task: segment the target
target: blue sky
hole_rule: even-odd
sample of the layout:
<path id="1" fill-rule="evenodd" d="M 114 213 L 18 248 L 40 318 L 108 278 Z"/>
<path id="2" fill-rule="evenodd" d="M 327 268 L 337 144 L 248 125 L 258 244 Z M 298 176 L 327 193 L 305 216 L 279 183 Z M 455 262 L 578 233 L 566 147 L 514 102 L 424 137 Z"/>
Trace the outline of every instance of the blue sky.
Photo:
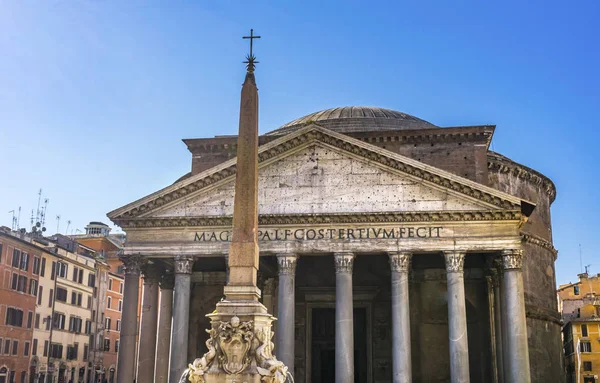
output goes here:
<path id="1" fill-rule="evenodd" d="M 257 79 L 260 91 L 260 131 L 266 132 L 312 111 L 343 105 L 371 105 L 400 110 L 442 126 L 497 124 L 492 149 L 550 176 L 558 187 L 557 199 L 552 208 L 554 241 L 559 252 L 557 282 L 575 281 L 580 270 L 579 248 L 581 244 L 584 264 L 591 264 L 591 272 L 600 272 L 600 247 L 598 157 L 600 95 L 600 4 L 597 0 L 512 2 L 508 1 L 422 1 L 418 2 L 290 1 L 58 1 L 0 0 L 0 156 L 3 185 L 0 189 L 0 224 L 11 226 L 10 210 L 22 207 L 21 226 L 29 226 L 30 209 L 36 209 L 38 188 L 49 201 L 46 225 L 51 233 L 57 230 L 56 215 L 61 215 L 60 231 L 65 232 L 67 219 L 72 222 L 69 231 L 81 230 L 91 220 L 108 221 L 105 213 L 168 185 L 190 169 L 190 155 L 181 139 L 237 133 L 239 95 L 248 43 L 240 38 L 252 28 L 263 37 L 254 47 L 259 60 Z"/>

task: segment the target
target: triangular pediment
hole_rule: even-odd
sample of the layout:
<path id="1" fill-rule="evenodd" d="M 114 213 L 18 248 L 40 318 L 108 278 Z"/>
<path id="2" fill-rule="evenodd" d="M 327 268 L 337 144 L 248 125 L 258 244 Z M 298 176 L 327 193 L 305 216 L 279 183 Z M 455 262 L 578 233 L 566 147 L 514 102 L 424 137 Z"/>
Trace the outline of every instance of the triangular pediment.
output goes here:
<path id="1" fill-rule="evenodd" d="M 272 217 L 297 215 L 330 216 L 353 214 L 430 214 L 448 212 L 475 212 L 522 211 L 525 203 L 529 211 L 532 205 L 518 198 L 389 151 L 315 125 L 311 125 L 262 146 L 259 151 L 259 215 Z M 233 211 L 236 158 L 179 182 L 110 213 L 109 218 L 118 224 L 145 219 L 158 219 L 203 217 L 207 218 L 230 217 Z"/>

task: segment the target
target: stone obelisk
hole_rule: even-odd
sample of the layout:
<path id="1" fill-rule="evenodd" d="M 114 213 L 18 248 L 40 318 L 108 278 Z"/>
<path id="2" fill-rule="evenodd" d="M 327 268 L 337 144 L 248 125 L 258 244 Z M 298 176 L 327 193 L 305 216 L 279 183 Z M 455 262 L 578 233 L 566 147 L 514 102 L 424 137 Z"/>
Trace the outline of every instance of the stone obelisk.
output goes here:
<path id="1" fill-rule="evenodd" d="M 247 70 L 241 93 L 241 98 L 232 237 L 228 258 L 229 272 L 229 280 L 224 289 L 225 299 L 218 303 L 215 312 L 207 315 L 211 320 L 211 327 L 206 345 L 209 351 L 201 358 L 196 359 L 182 378 L 182 382 L 207 383 L 284 383 L 287 378 L 287 367 L 272 354 L 273 348 L 271 323 L 275 319 L 259 301 L 260 293 L 256 283 L 259 264 L 258 231 L 258 93 L 254 72 L 256 61 L 252 53 L 252 40 L 259 37 L 250 33 L 251 46 L 250 53 L 247 57 Z"/>

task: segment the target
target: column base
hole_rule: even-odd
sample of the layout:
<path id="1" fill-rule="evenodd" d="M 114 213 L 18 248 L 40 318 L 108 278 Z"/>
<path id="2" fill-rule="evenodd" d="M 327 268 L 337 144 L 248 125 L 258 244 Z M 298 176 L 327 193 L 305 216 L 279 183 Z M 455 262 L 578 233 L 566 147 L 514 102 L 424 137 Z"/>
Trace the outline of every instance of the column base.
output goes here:
<path id="1" fill-rule="evenodd" d="M 235 381 L 253 383 L 284 383 L 288 377 L 287 367 L 272 354 L 274 346 L 271 340 L 273 334 L 271 324 L 275 319 L 259 301 L 251 300 L 225 300 L 218 303 L 215 312 L 207 315 L 211 321 L 211 328 L 207 331 L 209 335 L 206 345 L 209 351 L 203 356 L 195 360 L 184 373 L 180 382 L 209 383 L 229 383 Z M 239 286 L 227 286 L 234 288 L 239 288 Z M 260 295 L 260 290 L 254 288 Z"/>

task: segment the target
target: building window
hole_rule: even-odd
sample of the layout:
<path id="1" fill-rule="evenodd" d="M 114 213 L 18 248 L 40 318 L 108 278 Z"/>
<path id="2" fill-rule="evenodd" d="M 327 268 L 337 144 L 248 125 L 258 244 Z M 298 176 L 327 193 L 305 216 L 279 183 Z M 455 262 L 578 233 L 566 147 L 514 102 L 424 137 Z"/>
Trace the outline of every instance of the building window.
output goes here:
<path id="1" fill-rule="evenodd" d="M 40 276 L 44 277 L 45 275 L 45 269 L 46 263 L 46 259 L 42 257 L 41 264 Z"/>
<path id="2" fill-rule="evenodd" d="M 83 359 L 85 361 L 87 361 L 88 357 L 89 348 L 88 344 L 84 344 L 84 348 Z"/>
<path id="3" fill-rule="evenodd" d="M 88 320 L 86 320 L 85 329 L 85 334 L 90 335 L 91 333 L 91 322 Z"/>
<path id="4" fill-rule="evenodd" d="M 35 296 L 37 296 L 38 290 L 38 281 L 31 279 L 30 281 L 29 290 L 29 294 Z"/>
<path id="5" fill-rule="evenodd" d="M 95 275 L 91 273 L 88 276 L 88 286 L 91 287 L 95 287 Z"/>
<path id="6" fill-rule="evenodd" d="M 11 340 L 9 339 L 5 339 L 4 351 L 3 354 L 6 355 L 10 355 L 10 350 Z"/>
<path id="7" fill-rule="evenodd" d="M 111 318 L 107 318 L 109 317 L 105 318 L 105 328 L 108 330 L 112 329 L 111 328 Z"/>
<path id="8" fill-rule="evenodd" d="M 18 281 L 18 283 L 17 290 L 21 292 L 26 293 L 27 291 L 27 277 L 22 275 L 20 275 Z"/>
<path id="9" fill-rule="evenodd" d="M 110 339 L 104 339 L 104 351 L 110 351 Z"/>
<path id="10" fill-rule="evenodd" d="M 65 327 L 65 323 L 66 319 L 65 314 L 59 313 L 55 313 L 54 316 L 54 321 L 53 321 L 55 330 L 56 329 L 59 329 L 64 330 Z"/>
<path id="11" fill-rule="evenodd" d="M 81 307 L 82 305 L 82 294 L 80 293 L 76 293 L 74 290 L 72 293 L 71 304 L 76 305 Z"/>
<path id="12" fill-rule="evenodd" d="M 111 309 L 112 302 L 112 298 L 110 297 L 108 297 L 107 300 L 107 309 Z"/>
<path id="13" fill-rule="evenodd" d="M 67 278 L 68 266 L 67 264 L 60 262 L 56 264 L 58 276 L 65 279 Z"/>
<path id="14" fill-rule="evenodd" d="M 573 286 L 573 289 L 574 295 L 579 295 L 580 293 L 580 287 L 578 285 L 574 285 L 576 286 Z"/>
<path id="15" fill-rule="evenodd" d="M 26 356 L 29 356 L 30 346 L 30 342 L 26 341 L 24 344 L 24 354 L 22 355 Z"/>
<path id="16" fill-rule="evenodd" d="M 18 282 L 19 275 L 15 273 L 13 273 L 12 276 L 11 287 L 13 290 L 17 290 Z"/>
<path id="17" fill-rule="evenodd" d="M 27 375 L 26 371 L 22 371 L 21 373 L 21 377 L 20 382 L 22 383 L 26 383 L 26 375 Z"/>
<path id="18" fill-rule="evenodd" d="M 56 300 L 59 301 L 67 303 L 67 290 L 63 288 L 59 287 L 57 287 L 56 292 Z"/>
<path id="19" fill-rule="evenodd" d="M 70 332 L 79 333 L 81 333 L 82 323 L 82 319 L 77 317 L 72 316 L 70 317 L 69 330 Z"/>
<path id="20" fill-rule="evenodd" d="M 23 321 L 23 311 L 19 309 L 8 307 L 10 308 L 7 308 L 5 324 L 18 327 L 22 327 Z"/>
<path id="21" fill-rule="evenodd" d="M 27 328 L 32 328 L 33 322 L 33 312 L 29 311 L 28 313 L 27 320 Z"/>
<path id="22" fill-rule="evenodd" d="M 26 272 L 28 271 L 29 261 L 29 254 L 25 253 L 22 253 L 21 258 L 21 260 L 20 269 L 26 271 Z"/>
<path id="23" fill-rule="evenodd" d="M 119 351 L 119 345 L 120 341 L 118 340 L 116 340 L 115 343 L 115 352 L 118 353 Z"/>
<path id="24" fill-rule="evenodd" d="M 42 300 L 43 286 L 40 285 L 38 291 L 38 299 L 37 304 L 40 305 L 42 304 Z"/>
<path id="25" fill-rule="evenodd" d="M 53 358 L 61 359 L 63 354 L 63 346 L 62 344 L 58 344 L 54 343 L 51 345 L 50 356 Z"/>
<path id="26" fill-rule="evenodd" d="M 33 260 L 33 271 L 32 269 L 33 274 L 39 275 L 40 273 L 40 258 L 38 257 L 34 257 Z"/>
<path id="27" fill-rule="evenodd" d="M 124 272 L 124 267 L 123 265 L 119 265 L 117 268 L 117 273 L 119 274 L 123 274 Z"/>
<path id="28" fill-rule="evenodd" d="M 11 266 L 17 268 L 19 268 L 20 265 L 21 251 L 17 249 L 13 249 L 13 254 Z"/>
<path id="29" fill-rule="evenodd" d="M 18 340 L 13 340 L 12 347 L 12 355 L 17 355 L 18 353 Z"/>
<path id="30" fill-rule="evenodd" d="M 592 352 L 591 346 L 591 342 L 587 341 L 585 341 L 580 343 L 580 352 Z"/>
<path id="31" fill-rule="evenodd" d="M 588 337 L 588 329 L 586 324 L 582 324 L 581 326 L 582 336 L 584 337 Z"/>
<path id="32" fill-rule="evenodd" d="M 592 371 L 592 362 L 590 361 L 584 361 L 583 364 L 583 370 L 586 371 Z"/>
<path id="33" fill-rule="evenodd" d="M 2 243 L 0 243 L 0 265 L 2 262 L 2 253 L 3 247 Z"/>
<path id="34" fill-rule="evenodd" d="M 113 279 L 109 279 L 108 288 L 111 292 L 113 288 L 112 284 L 113 286 Z"/>
<path id="35" fill-rule="evenodd" d="M 118 303 L 118 311 L 121 312 L 122 310 L 122 300 L 119 300 Z"/>
<path id="36" fill-rule="evenodd" d="M 3 340 L 4 339 L 0 338 L 0 355 L 2 355 L 2 350 Z"/>
<path id="37" fill-rule="evenodd" d="M 77 358 L 77 348 L 74 346 L 68 345 L 67 348 L 67 352 L 66 359 L 69 360 L 76 360 Z"/>
<path id="38" fill-rule="evenodd" d="M 45 325 L 46 323 L 45 328 L 45 330 L 48 331 L 50 330 L 51 317 L 49 316 L 48 316 L 44 319 Z"/>
<path id="39" fill-rule="evenodd" d="M 121 330 L 121 322 L 122 321 L 118 320 L 116 322 L 116 330 L 119 331 Z"/>
<path id="40" fill-rule="evenodd" d="M 122 294 L 123 294 L 123 282 L 120 282 L 119 289 L 119 293 Z"/>
<path id="41" fill-rule="evenodd" d="M 44 345 L 43 356 L 46 357 L 48 356 L 48 352 L 49 342 L 48 340 L 45 340 Z"/>
<path id="42" fill-rule="evenodd" d="M 53 289 L 50 289 L 49 294 L 48 307 L 52 307 L 53 299 Z"/>
<path id="43" fill-rule="evenodd" d="M 41 318 L 39 313 L 36 313 L 35 320 L 35 328 L 38 329 L 40 328 L 40 318 Z"/>
<path id="44" fill-rule="evenodd" d="M 37 354 L 38 339 L 33 339 L 32 354 L 32 355 L 36 356 Z"/>
<path id="45" fill-rule="evenodd" d="M 92 298 L 93 297 L 89 296 L 87 298 L 87 308 L 92 308 Z"/>

